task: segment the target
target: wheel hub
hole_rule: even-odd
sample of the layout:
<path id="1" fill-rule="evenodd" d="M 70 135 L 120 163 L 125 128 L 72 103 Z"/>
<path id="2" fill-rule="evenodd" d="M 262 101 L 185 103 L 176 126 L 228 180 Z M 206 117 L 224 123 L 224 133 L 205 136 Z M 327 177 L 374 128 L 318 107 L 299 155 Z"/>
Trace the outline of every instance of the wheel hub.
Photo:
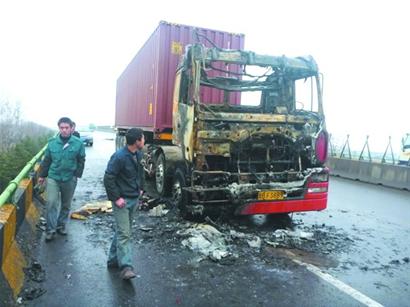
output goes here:
<path id="1" fill-rule="evenodd" d="M 158 192 L 163 190 L 164 178 L 164 167 L 161 163 L 157 165 L 155 174 L 156 178 L 156 184 Z"/>
<path id="2" fill-rule="evenodd" d="M 181 184 L 178 180 L 174 182 L 172 188 L 172 198 L 175 203 L 178 204 L 180 203 L 182 196 L 182 191 Z"/>

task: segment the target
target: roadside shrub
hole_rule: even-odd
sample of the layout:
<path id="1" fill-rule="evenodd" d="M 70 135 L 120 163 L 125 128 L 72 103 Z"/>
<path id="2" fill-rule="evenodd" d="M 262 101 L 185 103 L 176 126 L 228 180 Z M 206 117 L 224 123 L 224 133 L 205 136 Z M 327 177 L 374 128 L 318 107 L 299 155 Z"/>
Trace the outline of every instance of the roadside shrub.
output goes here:
<path id="1" fill-rule="evenodd" d="M 2 192 L 7 186 L 9 182 L 17 176 L 22 169 L 41 149 L 46 143 L 51 134 L 38 137 L 26 137 L 12 147 L 4 151 L 0 151 L 0 192 Z"/>

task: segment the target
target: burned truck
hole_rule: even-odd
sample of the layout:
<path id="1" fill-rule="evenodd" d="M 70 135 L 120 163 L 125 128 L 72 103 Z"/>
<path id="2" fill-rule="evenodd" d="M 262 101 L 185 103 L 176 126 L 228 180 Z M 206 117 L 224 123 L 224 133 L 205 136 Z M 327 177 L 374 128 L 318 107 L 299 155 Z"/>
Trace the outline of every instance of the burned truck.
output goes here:
<path id="1" fill-rule="evenodd" d="M 172 126 L 159 129 L 152 126 L 136 125 L 117 125 L 117 142 L 122 145 L 124 132 L 131 127 L 144 128 L 148 145 L 145 155 L 145 167 L 148 175 L 154 178 L 157 191 L 163 195 L 170 194 L 184 216 L 207 212 L 230 210 L 241 215 L 283 213 L 301 211 L 324 210 L 327 204 L 328 170 L 324 164 L 327 158 L 328 136 L 326 131 L 322 100 L 322 84 L 317 65 L 312 57 L 291 57 L 262 55 L 242 49 L 244 39 L 240 40 L 239 48 L 228 48 L 219 46 L 207 35 L 207 30 L 198 35 L 198 29 L 192 29 L 192 35 L 206 42 L 192 42 L 186 45 L 172 77 L 173 91 L 165 100 L 168 108 L 161 109 L 172 118 Z M 158 100 L 147 104 L 149 112 L 158 116 Z M 117 88 L 117 108 L 125 105 L 121 101 L 122 94 L 118 92 L 124 82 L 120 79 Z M 132 110 L 127 108 L 128 117 L 132 116 Z M 127 77 L 128 87 L 133 83 Z M 143 109 L 141 104 L 133 110 Z M 160 90 L 153 85 L 153 92 Z M 164 24 L 175 28 L 177 25 Z"/>

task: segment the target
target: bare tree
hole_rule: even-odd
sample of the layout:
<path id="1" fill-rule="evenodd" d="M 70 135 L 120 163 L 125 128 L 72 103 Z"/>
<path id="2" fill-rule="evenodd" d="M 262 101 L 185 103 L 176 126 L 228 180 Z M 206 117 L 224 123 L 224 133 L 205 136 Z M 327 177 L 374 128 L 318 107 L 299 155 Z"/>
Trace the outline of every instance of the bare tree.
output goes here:
<path id="1" fill-rule="evenodd" d="M 30 121 L 22 121 L 20 124 L 20 128 L 19 130 L 21 138 L 28 137 L 33 138 L 38 136 L 45 135 L 52 133 L 53 130 L 49 128 Z"/>
<path id="2" fill-rule="evenodd" d="M 8 98 L 0 97 L 0 152 L 8 149 L 16 143 L 21 137 L 20 133 L 19 128 L 21 121 L 20 104 L 11 102 Z"/>
<path id="3" fill-rule="evenodd" d="M 27 137 L 33 138 L 39 136 L 49 134 L 51 131 L 51 129 L 32 122 L 26 121 L 21 120 L 21 108 L 19 102 L 13 102 L 9 99 L 0 95 L 0 152 L 8 150 L 24 138 Z"/>

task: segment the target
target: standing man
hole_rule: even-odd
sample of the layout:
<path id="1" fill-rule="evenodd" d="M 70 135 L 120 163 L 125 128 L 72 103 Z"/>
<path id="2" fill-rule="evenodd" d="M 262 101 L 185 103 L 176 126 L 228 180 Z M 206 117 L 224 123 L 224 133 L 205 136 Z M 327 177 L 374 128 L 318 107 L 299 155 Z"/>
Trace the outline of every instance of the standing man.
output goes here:
<path id="1" fill-rule="evenodd" d="M 139 197 L 142 191 L 143 177 L 144 173 L 141 161 L 143 155 L 141 151 L 145 143 L 143 132 L 141 129 L 133 128 L 126 133 L 126 141 L 127 145 L 113 154 L 108 163 L 104 178 L 104 183 L 108 198 L 113 204 L 113 211 L 116 227 L 109 253 L 107 265 L 110 268 L 116 267 L 121 269 L 120 278 L 127 280 L 135 277 L 132 264 L 132 257 L 131 232 L 133 217 L 137 207 Z"/>
<path id="2" fill-rule="evenodd" d="M 76 132 L 76 124 L 73 120 L 72 123 L 71 134 L 79 138 L 80 138 L 80 134 L 77 130 Z"/>
<path id="3" fill-rule="evenodd" d="M 47 216 L 46 241 L 50 241 L 54 238 L 56 231 L 62 235 L 67 235 L 66 224 L 68 220 L 72 199 L 77 182 L 77 178 L 81 178 L 84 169 L 85 157 L 85 151 L 84 144 L 77 138 L 71 136 L 72 122 L 68 117 L 63 117 L 58 120 L 59 134 L 49 141 L 41 167 L 38 181 L 41 185 L 45 181 L 45 177 L 48 177 L 46 190 L 47 194 Z"/>

